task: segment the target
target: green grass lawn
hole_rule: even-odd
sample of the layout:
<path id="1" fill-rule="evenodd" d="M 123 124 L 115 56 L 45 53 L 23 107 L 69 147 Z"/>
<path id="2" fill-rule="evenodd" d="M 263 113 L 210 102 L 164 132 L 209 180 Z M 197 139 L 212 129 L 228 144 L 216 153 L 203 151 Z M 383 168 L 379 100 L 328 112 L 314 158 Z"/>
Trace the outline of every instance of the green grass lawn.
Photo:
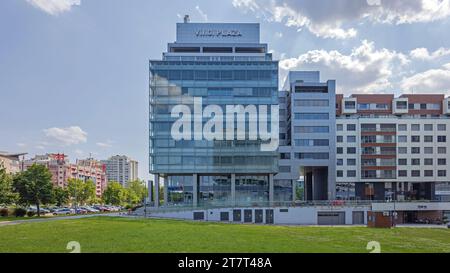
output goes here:
<path id="1" fill-rule="evenodd" d="M 382 252 L 450 252 L 450 230 L 444 229 L 410 228 L 382 229 L 371 229 L 363 227 L 308 227 L 226 224 L 206 222 L 195 222 L 171 220 L 137 219 L 106 217 L 96 217 L 92 218 L 52 221 L 36 223 L 24 223 L 7 226 L 0 226 L 0 252 L 68 252 L 65 247 L 69 241 L 78 241 L 81 245 L 81 252 L 233 252 L 353 252 L 367 253 L 366 246 L 369 241 L 380 241 Z"/>

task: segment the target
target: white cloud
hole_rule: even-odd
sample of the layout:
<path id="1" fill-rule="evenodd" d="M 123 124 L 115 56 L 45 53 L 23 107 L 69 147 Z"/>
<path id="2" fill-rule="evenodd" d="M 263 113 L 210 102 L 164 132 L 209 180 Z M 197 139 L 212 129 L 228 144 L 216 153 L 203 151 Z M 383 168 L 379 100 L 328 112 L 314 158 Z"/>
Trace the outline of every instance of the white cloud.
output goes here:
<path id="1" fill-rule="evenodd" d="M 208 17 L 206 13 L 202 11 L 200 7 L 197 5 L 195 8 L 203 20 L 203 21 L 207 22 L 208 21 Z"/>
<path id="2" fill-rule="evenodd" d="M 312 33 L 319 37 L 328 38 L 345 39 L 357 36 L 357 30 L 349 26 L 350 23 L 369 21 L 374 23 L 393 24 L 407 24 L 421 22 L 429 22 L 446 18 L 450 16 L 450 0 L 323 0 L 321 1 L 313 0 L 232 0 L 233 6 L 247 12 L 249 11 L 255 13 L 257 17 L 263 18 L 267 21 L 281 22 L 290 27 L 302 28 L 306 28 Z"/>
<path id="3" fill-rule="evenodd" d="M 401 87 L 404 91 L 418 93 L 444 93 L 450 96 L 450 63 L 444 65 L 440 68 L 428 70 L 403 79 L 401 83 Z"/>
<path id="4" fill-rule="evenodd" d="M 113 141 L 109 140 L 105 141 L 107 142 L 97 142 L 96 145 L 102 148 L 111 148 L 113 143 L 114 143 Z"/>
<path id="5" fill-rule="evenodd" d="M 26 0 L 27 2 L 31 4 L 35 7 L 38 8 L 51 15 L 57 15 L 65 12 L 70 11 L 73 6 L 77 6 L 81 5 L 81 0 Z"/>
<path id="6" fill-rule="evenodd" d="M 23 143 L 16 143 L 17 146 L 21 148 L 23 148 L 27 146 L 27 144 Z"/>
<path id="7" fill-rule="evenodd" d="M 55 127 L 43 130 L 46 136 L 50 139 L 55 141 L 59 144 L 65 146 L 88 142 L 87 141 L 87 133 L 77 126 L 70 126 L 72 127 L 63 128 L 59 128 Z"/>
<path id="8" fill-rule="evenodd" d="M 350 54 L 346 55 L 338 51 L 313 50 L 294 58 L 285 59 L 280 61 L 280 66 L 282 74 L 286 75 L 288 70 L 317 70 L 321 71 L 322 77 L 328 79 L 334 79 L 338 80 L 338 92 L 348 93 L 373 92 L 384 92 L 393 86 L 390 80 L 394 75 L 410 62 L 407 56 L 403 54 L 383 48 L 384 49 L 376 49 L 374 43 L 364 40 L 359 47 L 353 48 Z"/>
<path id="9" fill-rule="evenodd" d="M 450 49 L 441 47 L 435 51 L 430 54 L 430 53 L 427 48 L 417 48 L 413 50 L 410 52 L 410 56 L 415 59 L 431 61 L 432 60 L 438 59 L 442 57 L 450 55 Z"/>

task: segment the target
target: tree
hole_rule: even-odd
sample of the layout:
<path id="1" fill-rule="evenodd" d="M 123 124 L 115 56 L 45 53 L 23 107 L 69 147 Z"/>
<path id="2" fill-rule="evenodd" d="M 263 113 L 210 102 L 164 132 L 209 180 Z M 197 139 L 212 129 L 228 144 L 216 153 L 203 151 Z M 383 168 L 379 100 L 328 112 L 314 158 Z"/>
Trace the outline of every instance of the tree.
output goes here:
<path id="1" fill-rule="evenodd" d="M 52 197 L 53 201 L 51 201 L 60 207 L 68 203 L 69 201 L 69 194 L 68 190 L 60 187 L 54 187 L 52 193 Z"/>
<path id="2" fill-rule="evenodd" d="M 24 172 L 17 174 L 13 179 L 13 188 L 19 195 L 19 202 L 26 205 L 32 204 L 36 204 L 37 212 L 38 216 L 40 216 L 40 205 L 49 203 L 52 199 L 52 193 L 53 185 L 51 179 L 52 175 L 46 166 L 34 164 Z"/>
<path id="3" fill-rule="evenodd" d="M 132 181 L 128 182 L 127 187 L 128 192 L 129 190 L 128 197 L 128 201 L 130 205 L 133 205 L 141 203 L 147 195 L 147 189 L 143 181 L 137 180 Z"/>
<path id="4" fill-rule="evenodd" d="M 69 196 L 69 197 L 73 204 L 77 206 L 80 204 L 84 204 L 88 202 L 94 201 L 96 197 L 96 187 L 93 181 L 91 180 L 87 180 L 86 182 L 80 179 L 76 179 L 70 178 L 72 179 L 68 179 L 68 184 L 67 189 Z"/>
<path id="5" fill-rule="evenodd" d="M 126 201 L 128 196 L 127 190 L 124 189 L 120 183 L 116 182 L 109 182 L 103 194 L 103 199 L 106 204 L 116 205 L 120 205 Z"/>
<path id="6" fill-rule="evenodd" d="M 18 196 L 17 194 L 13 192 L 13 183 L 12 176 L 7 173 L 6 174 L 6 169 L 4 169 L 0 164 L 0 204 L 5 205 L 9 205 L 13 203 L 17 200 Z"/>

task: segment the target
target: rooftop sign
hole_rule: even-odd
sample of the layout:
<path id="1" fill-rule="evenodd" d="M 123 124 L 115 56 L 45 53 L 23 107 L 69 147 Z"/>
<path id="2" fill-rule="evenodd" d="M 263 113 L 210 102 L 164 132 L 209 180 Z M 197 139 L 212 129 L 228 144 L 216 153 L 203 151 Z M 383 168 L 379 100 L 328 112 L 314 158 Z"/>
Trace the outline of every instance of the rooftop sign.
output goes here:
<path id="1" fill-rule="evenodd" d="M 198 37 L 238 37 L 242 36 L 242 34 L 240 30 L 221 30 L 207 29 L 197 30 L 196 35 Z"/>
<path id="2" fill-rule="evenodd" d="M 260 44 L 260 29 L 259 24 L 255 23 L 183 23 L 177 23 L 177 37 L 176 42 L 179 43 L 243 43 Z"/>

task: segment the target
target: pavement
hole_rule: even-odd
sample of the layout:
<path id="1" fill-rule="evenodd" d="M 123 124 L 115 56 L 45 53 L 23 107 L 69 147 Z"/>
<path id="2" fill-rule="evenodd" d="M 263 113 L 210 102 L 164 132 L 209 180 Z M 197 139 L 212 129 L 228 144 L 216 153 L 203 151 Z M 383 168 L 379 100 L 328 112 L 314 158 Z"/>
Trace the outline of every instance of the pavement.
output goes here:
<path id="1" fill-rule="evenodd" d="M 3 226 L 15 225 L 20 224 L 26 223 L 43 222 L 53 221 L 62 220 L 69 220 L 87 218 L 102 216 L 107 216 L 112 217 L 121 216 L 121 213 L 111 213 L 103 214 L 105 213 L 101 214 L 88 214 L 84 215 L 64 216 L 59 216 L 44 218 L 40 218 L 24 220 L 10 221 L 0 221 L 0 227 Z"/>

